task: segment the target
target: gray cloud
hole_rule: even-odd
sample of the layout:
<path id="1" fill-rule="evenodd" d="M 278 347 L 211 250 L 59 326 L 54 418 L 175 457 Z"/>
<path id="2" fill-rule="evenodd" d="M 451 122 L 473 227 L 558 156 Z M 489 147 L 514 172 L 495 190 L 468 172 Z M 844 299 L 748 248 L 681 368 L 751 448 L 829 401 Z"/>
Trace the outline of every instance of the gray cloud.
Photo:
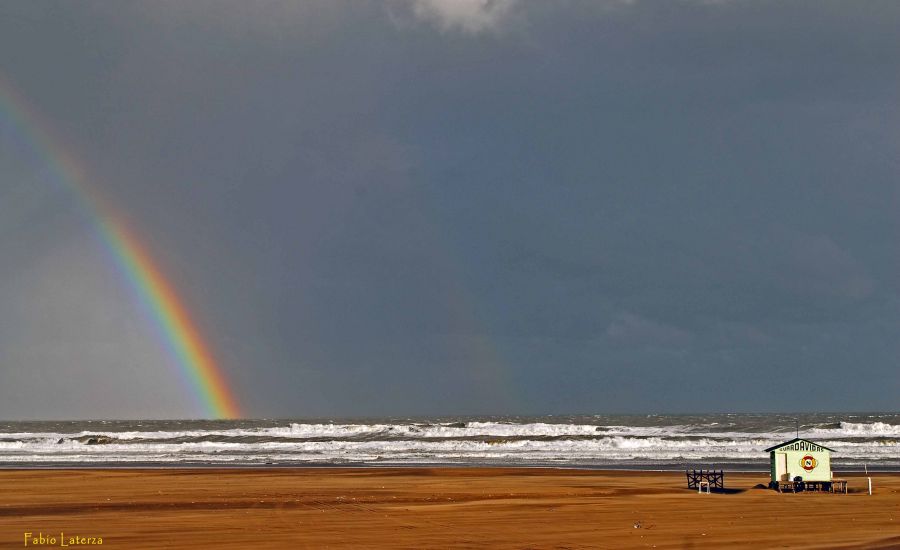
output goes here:
<path id="1" fill-rule="evenodd" d="M 511 13 L 519 0 L 402 0 L 412 12 L 413 16 L 420 20 L 434 25 L 442 31 L 459 31 L 469 34 L 473 34 L 497 30 Z"/>
<path id="2" fill-rule="evenodd" d="M 617 344 L 641 347 L 684 347 L 691 342 L 692 337 L 689 332 L 672 326 L 653 321 L 632 313 L 622 313 L 611 322 L 604 333 L 606 337 Z"/>
<path id="3" fill-rule="evenodd" d="M 86 167 L 86 183 L 126 216 L 187 303 L 249 414 L 266 416 L 743 409 L 791 409 L 803 369 L 814 369 L 845 392 L 822 399 L 821 408 L 892 408 L 900 383 L 896 375 L 900 256 L 896 246 L 900 69 L 896 3 L 784 2 L 404 2 L 340 2 L 4 3 L 0 11 L 0 67 L 46 121 L 62 147 Z M 0 416 L 128 416 L 132 410 L 193 412 L 147 321 L 103 255 L 76 198 L 55 183 L 46 158 L 5 115 L 0 121 Z M 674 395 L 669 389 L 687 377 L 704 382 L 694 395 Z M 156 390 L 138 393 L 128 377 Z M 88 399 L 102 381 L 105 399 Z M 860 380 L 881 380 L 874 391 Z"/>
<path id="4" fill-rule="evenodd" d="M 177 365 L 165 352 L 147 314 L 139 309 L 97 242 L 91 235 L 76 229 L 72 236 L 60 240 L 57 246 L 44 250 L 36 262 L 20 265 L 20 274 L 0 280 L 0 307 L 4 312 L 0 333 L 0 398 L 7 416 L 52 418 L 105 416 L 116 410 L 118 416 L 145 417 L 190 417 L 203 412 L 194 403 Z"/>

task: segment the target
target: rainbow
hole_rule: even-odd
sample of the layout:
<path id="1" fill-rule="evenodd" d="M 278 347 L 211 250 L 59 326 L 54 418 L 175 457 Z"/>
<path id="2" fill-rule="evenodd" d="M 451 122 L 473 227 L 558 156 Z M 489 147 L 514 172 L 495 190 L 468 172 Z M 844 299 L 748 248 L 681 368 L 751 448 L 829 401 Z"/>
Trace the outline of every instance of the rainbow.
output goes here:
<path id="1" fill-rule="evenodd" d="M 237 402 L 222 372 L 180 297 L 141 242 L 111 206 L 87 182 L 86 171 L 76 158 L 59 145 L 61 141 L 52 137 L 51 126 L 12 84 L 0 74 L 0 114 L 11 122 L 13 128 L 27 139 L 27 143 L 47 165 L 55 182 L 77 197 L 102 242 L 106 247 L 140 303 L 151 318 L 167 350 L 179 367 L 183 380 L 208 417 L 221 418 L 236 418 L 241 416 Z"/>

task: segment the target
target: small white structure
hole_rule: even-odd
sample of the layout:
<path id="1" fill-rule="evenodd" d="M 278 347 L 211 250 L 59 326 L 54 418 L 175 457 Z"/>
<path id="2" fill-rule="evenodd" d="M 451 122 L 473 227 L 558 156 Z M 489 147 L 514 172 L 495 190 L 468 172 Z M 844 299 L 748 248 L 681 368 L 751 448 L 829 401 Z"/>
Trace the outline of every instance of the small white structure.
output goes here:
<path id="1" fill-rule="evenodd" d="M 833 450 L 805 439 L 796 438 L 764 450 L 770 453 L 771 481 L 770 486 L 777 488 L 781 484 L 793 482 L 799 477 L 804 482 L 826 482 L 830 484 L 832 480 L 831 462 L 830 458 Z"/>

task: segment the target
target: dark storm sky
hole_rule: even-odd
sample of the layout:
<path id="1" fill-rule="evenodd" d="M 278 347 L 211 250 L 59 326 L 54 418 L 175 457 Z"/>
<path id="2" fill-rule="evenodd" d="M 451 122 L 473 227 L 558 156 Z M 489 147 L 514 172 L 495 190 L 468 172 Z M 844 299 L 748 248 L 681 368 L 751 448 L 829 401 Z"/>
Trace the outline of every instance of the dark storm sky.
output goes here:
<path id="1" fill-rule="evenodd" d="M 390 0 L 382 2 L 4 2 L 0 8 L 0 73 L 46 120 L 61 147 L 87 167 L 86 183 L 128 219 L 189 306 L 248 416 L 288 416 L 813 410 L 896 410 L 900 377 L 900 4 L 893 2 Z M 53 183 L 43 153 L 31 151 L 7 104 L 0 107 L 0 418 L 191 416 L 199 413 L 151 326 L 71 193 Z"/>

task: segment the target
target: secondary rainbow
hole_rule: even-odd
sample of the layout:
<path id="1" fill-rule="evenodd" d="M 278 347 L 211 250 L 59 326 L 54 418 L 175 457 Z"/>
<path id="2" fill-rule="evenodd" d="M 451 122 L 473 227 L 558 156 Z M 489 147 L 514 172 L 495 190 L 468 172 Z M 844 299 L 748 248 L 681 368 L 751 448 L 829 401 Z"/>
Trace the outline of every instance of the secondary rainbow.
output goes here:
<path id="1" fill-rule="evenodd" d="M 168 351 L 178 366 L 183 380 L 207 416 L 218 418 L 235 418 L 240 416 L 240 410 L 236 400 L 202 335 L 176 291 L 138 238 L 129 228 L 121 215 L 88 184 L 84 167 L 60 145 L 61 141 L 53 137 L 50 125 L 0 73 L 0 114 L 10 122 L 20 136 L 27 140 L 27 144 L 52 172 L 54 181 L 78 198 L 87 216 L 137 298 L 150 316 Z"/>

